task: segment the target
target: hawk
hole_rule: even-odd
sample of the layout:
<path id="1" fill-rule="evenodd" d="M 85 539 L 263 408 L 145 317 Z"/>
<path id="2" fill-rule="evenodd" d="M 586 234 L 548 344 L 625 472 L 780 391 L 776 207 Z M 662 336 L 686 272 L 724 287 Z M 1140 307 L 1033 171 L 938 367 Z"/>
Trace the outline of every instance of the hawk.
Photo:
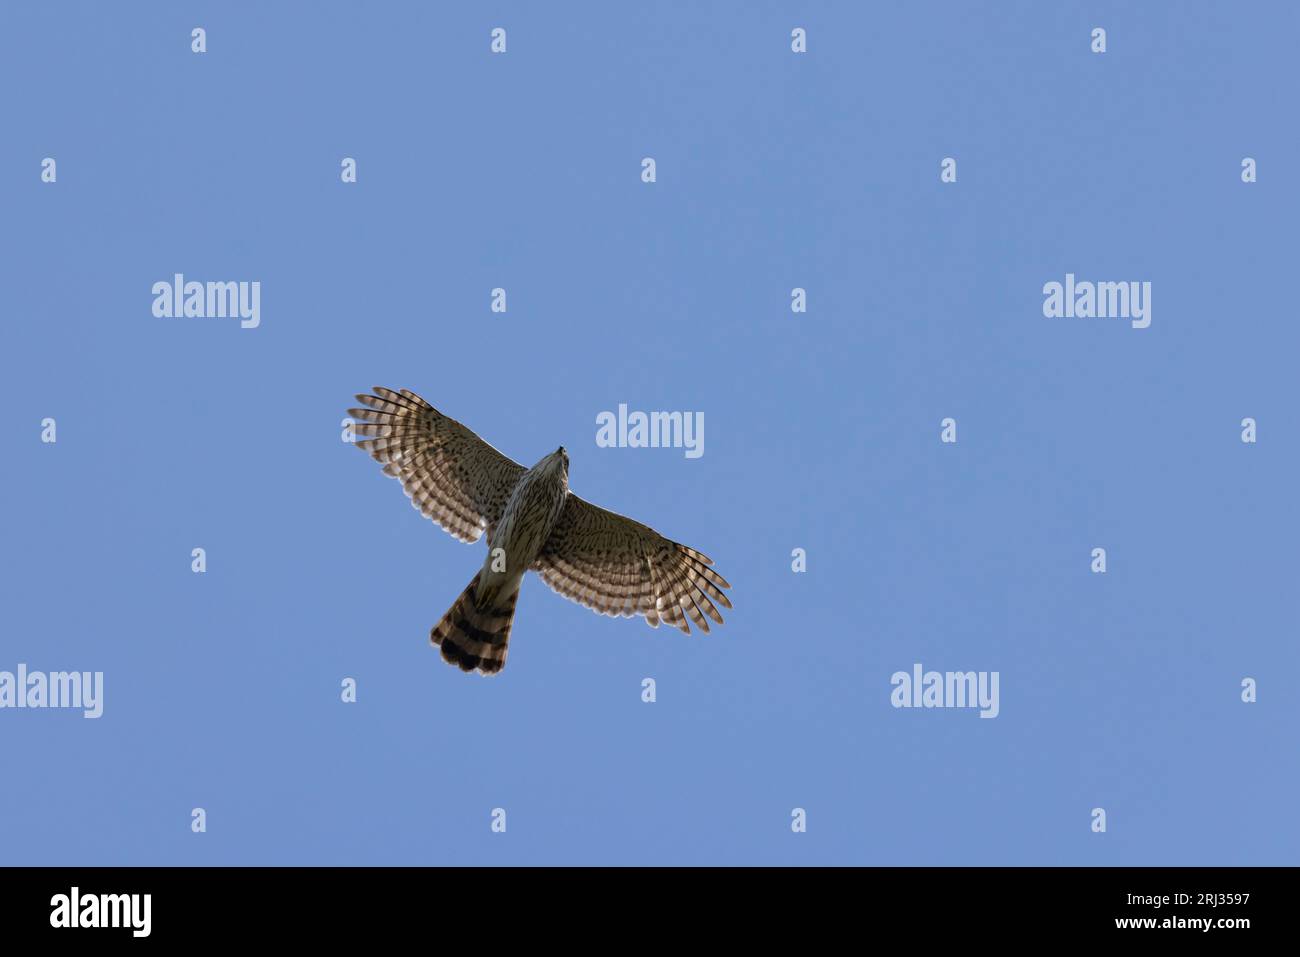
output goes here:
<path id="1" fill-rule="evenodd" d="M 531 569 L 554 591 L 601 614 L 626 617 L 641 616 L 654 628 L 663 621 L 690 635 L 688 618 L 707 634 L 710 620 L 724 622 L 716 606 L 733 607 L 723 591 L 731 587 L 703 553 L 667 539 L 647 526 L 584 501 L 568 489 L 568 455 L 562 446 L 526 470 L 460 423 L 440 413 L 414 392 L 375 387 L 372 395 L 356 395 L 363 408 L 349 408 L 359 446 L 382 464 L 384 474 L 398 479 L 414 507 L 459 540 L 472 543 L 487 533 L 488 556 L 470 583 L 429 635 L 447 663 L 487 675 L 502 671 L 522 578 Z"/>

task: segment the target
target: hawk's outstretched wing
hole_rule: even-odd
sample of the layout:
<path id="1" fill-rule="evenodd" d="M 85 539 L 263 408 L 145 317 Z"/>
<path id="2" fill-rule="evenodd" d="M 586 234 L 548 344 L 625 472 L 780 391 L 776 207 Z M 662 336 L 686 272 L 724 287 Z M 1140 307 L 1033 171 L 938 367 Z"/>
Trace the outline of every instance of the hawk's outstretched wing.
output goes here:
<path id="1" fill-rule="evenodd" d="M 629 617 L 641 614 L 655 628 L 662 620 L 690 634 L 685 615 L 706 633 L 710 629 L 705 616 L 720 624 L 723 620 L 714 603 L 729 609 L 733 606 L 722 591 L 732 586 L 710 567 L 713 561 L 699 552 L 664 538 L 652 529 L 633 520 L 601 508 L 569 492 L 557 523 L 532 567 L 549 587 L 563 596 L 605 615 Z"/>
<path id="2" fill-rule="evenodd" d="M 383 473 L 398 478 L 414 507 L 458 539 L 472 543 L 499 520 L 511 492 L 526 469 L 493 448 L 464 425 L 444 415 L 412 391 L 374 387 L 374 394 L 355 397 L 366 407 L 347 410 L 356 421 L 355 435 L 368 437 L 355 443 L 384 465 Z"/>

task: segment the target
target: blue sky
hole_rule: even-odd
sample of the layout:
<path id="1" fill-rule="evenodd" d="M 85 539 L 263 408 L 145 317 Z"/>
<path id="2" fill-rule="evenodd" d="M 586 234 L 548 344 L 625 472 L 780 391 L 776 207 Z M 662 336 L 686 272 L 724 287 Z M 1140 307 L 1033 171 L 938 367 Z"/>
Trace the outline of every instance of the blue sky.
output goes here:
<path id="1" fill-rule="evenodd" d="M 1294 7 L 1286 3 L 859 4 L 6 4 L 0 15 L 0 76 L 10 91 L 0 163 L 0 240 L 9 313 L 0 367 L 8 387 L 0 669 L 103 671 L 105 714 L 3 709 L 0 862 L 22 864 L 1295 864 L 1297 857 L 1295 570 L 1297 445 L 1294 247 Z M 727 624 L 705 638 L 597 616 L 526 579 L 504 674 L 488 680 L 443 665 L 426 636 L 484 558 L 422 519 L 369 458 L 339 440 L 351 396 L 376 384 L 412 389 L 525 465 L 564 444 L 574 491 L 709 554 L 734 587 Z M 178 272 L 197 280 L 261 282 L 261 324 L 153 317 L 151 286 Z M 1042 287 L 1065 278 L 1152 283 L 1152 324 L 1044 317 Z M 924 668 L 1000 673 L 1000 713 L 890 707 L 891 674 Z M 706 450 L 597 448 L 596 415 L 619 407 L 703 413 Z M 957 183 L 939 182 L 942 158 L 958 160 Z M 340 182 L 341 158 L 357 159 L 358 182 Z M 1258 183 L 1241 182 L 1242 157 L 1258 160 Z M 807 29 L 808 53 L 790 52 L 792 28 Z M 791 288 L 807 289 L 808 312 L 791 313 Z M 507 29 L 507 53 L 488 52 L 496 26 Z M 207 29 L 207 53 L 190 52 L 193 27 Z M 1093 548 L 1107 549 L 1107 573 L 1090 573 Z M 342 678 L 357 680 L 358 702 L 340 702 Z M 494 287 L 507 289 L 507 313 L 489 311 Z M 957 420 L 958 442 L 940 443 L 943 418 Z M 1242 418 L 1258 421 L 1258 442 L 1240 441 Z M 41 183 L 42 158 L 57 159 L 57 182 Z M 1258 702 L 1241 702 L 1242 678 L 1258 681 Z M 44 418 L 57 419 L 57 444 L 40 442 Z M 1107 29 L 1107 53 L 1089 51 L 1096 26 Z M 791 549 L 806 549 L 807 572 L 791 572 Z M 642 158 L 656 159 L 657 182 L 641 182 Z"/>

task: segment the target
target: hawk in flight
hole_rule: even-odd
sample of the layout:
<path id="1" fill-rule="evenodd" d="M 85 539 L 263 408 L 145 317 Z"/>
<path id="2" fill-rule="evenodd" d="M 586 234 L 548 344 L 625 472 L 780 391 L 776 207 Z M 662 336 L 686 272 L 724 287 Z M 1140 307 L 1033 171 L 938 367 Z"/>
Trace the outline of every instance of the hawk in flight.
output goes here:
<path id="1" fill-rule="evenodd" d="M 533 569 L 554 592 L 609 616 L 643 616 L 652 628 L 664 621 L 690 635 L 688 618 L 707 634 L 710 620 L 723 623 L 716 604 L 732 608 L 723 590 L 731 587 L 704 554 L 665 538 L 647 526 L 584 501 L 568 489 L 568 458 L 563 446 L 528 469 L 509 459 L 460 423 L 442 414 L 412 391 L 375 387 L 372 395 L 356 395 L 363 408 L 349 409 L 359 446 L 382 464 L 384 474 L 399 479 L 413 506 L 460 541 L 474 542 L 487 532 L 488 555 L 481 568 L 430 635 L 445 661 L 464 669 L 493 675 L 502 669 L 523 574 Z"/>

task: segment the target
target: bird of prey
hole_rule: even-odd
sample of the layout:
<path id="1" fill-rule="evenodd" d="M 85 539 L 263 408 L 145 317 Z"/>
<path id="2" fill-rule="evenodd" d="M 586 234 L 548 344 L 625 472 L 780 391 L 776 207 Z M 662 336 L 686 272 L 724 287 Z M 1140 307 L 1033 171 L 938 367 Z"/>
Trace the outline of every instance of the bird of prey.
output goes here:
<path id="1" fill-rule="evenodd" d="M 357 445 L 382 464 L 384 474 L 398 479 L 414 507 L 459 540 L 473 543 L 487 532 L 488 557 L 462 594 L 429 635 L 446 662 L 487 675 L 502 671 L 522 577 L 531 569 L 554 591 L 601 614 L 626 617 L 641 616 L 654 628 L 663 620 L 690 635 L 688 618 L 707 634 L 709 618 L 720 625 L 723 620 L 715 604 L 733 607 L 723 591 L 731 587 L 703 553 L 667 539 L 643 524 L 586 502 L 568 489 L 568 456 L 562 446 L 528 469 L 511 460 L 460 423 L 440 413 L 414 392 L 375 387 L 372 395 L 356 395 L 363 408 L 351 408 Z"/>

